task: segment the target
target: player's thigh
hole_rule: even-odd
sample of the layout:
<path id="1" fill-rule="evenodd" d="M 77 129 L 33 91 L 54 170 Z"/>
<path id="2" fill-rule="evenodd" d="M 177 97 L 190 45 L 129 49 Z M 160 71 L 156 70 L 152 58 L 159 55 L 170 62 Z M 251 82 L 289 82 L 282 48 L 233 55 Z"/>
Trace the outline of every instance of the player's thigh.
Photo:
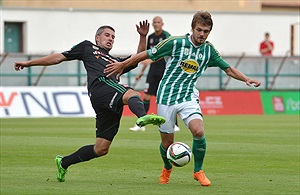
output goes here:
<path id="1" fill-rule="evenodd" d="M 90 91 L 90 99 L 94 110 L 95 110 L 96 114 L 102 110 L 104 108 L 105 108 L 114 112 L 120 112 L 124 106 L 122 98 L 127 91 L 129 89 L 121 85 L 113 83 L 114 84 L 109 84 L 105 82 L 95 81 L 94 85 Z"/>
<path id="2" fill-rule="evenodd" d="M 198 129 L 201 124 L 199 124 L 199 120 L 202 123 L 203 120 L 202 113 L 199 103 L 195 100 L 193 100 L 191 101 L 183 102 L 178 105 L 178 113 L 180 117 L 183 121 L 186 126 L 191 130 L 197 127 Z M 193 120 L 197 119 L 195 125 L 194 123 L 195 121 Z M 196 125 L 197 124 L 199 125 Z"/>
<path id="3" fill-rule="evenodd" d="M 176 121 L 177 111 L 176 105 L 170 105 L 172 106 L 159 104 L 157 106 L 157 114 L 160 116 L 164 117 L 166 120 L 167 121 L 163 124 L 159 126 L 159 130 L 160 132 L 169 134 L 170 133 L 174 133 L 175 121 Z"/>
<path id="4" fill-rule="evenodd" d="M 122 115 L 123 107 L 121 107 L 122 109 L 118 111 L 120 112 L 115 112 L 111 110 L 107 109 L 99 109 L 96 115 L 96 137 L 105 139 L 109 141 L 112 141 L 118 132 L 120 124 L 120 120 Z"/>

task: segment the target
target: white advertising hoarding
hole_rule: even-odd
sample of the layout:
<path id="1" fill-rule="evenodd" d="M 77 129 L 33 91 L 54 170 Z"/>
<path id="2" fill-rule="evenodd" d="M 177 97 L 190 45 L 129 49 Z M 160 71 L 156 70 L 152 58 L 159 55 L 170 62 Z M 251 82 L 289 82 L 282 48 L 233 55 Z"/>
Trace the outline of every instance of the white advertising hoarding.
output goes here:
<path id="1" fill-rule="evenodd" d="M 25 117 L 95 117 L 95 113 L 91 105 L 90 101 L 86 87 L 1 87 L 0 94 L 0 118 L 20 117 L 18 118 Z"/>

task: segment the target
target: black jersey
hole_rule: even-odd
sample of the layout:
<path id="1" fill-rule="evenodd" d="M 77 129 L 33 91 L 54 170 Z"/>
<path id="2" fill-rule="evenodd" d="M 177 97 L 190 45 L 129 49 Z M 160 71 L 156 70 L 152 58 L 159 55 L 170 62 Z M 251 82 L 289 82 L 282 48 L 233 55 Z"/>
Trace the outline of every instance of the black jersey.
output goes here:
<path id="1" fill-rule="evenodd" d="M 72 47 L 71 50 L 63 52 L 62 54 L 69 60 L 75 60 L 75 59 L 83 61 L 85 68 L 87 72 L 88 86 L 88 91 L 90 91 L 92 83 L 97 79 L 102 76 L 102 77 L 107 75 L 104 73 L 104 69 L 105 69 L 107 64 L 118 61 L 123 61 L 130 57 L 129 55 L 127 58 L 117 58 L 110 55 L 109 55 L 108 51 L 94 44 L 89 41 L 86 40 Z M 123 73 L 125 73 L 138 66 L 136 65 L 134 66 L 129 66 L 128 68 L 124 69 Z M 116 82 L 120 82 L 116 79 L 116 74 L 115 74 L 110 77 L 109 78 Z"/>
<path id="2" fill-rule="evenodd" d="M 169 37 L 170 35 L 167 31 L 163 31 L 159 36 L 156 36 L 155 33 L 153 33 L 148 36 L 147 45 L 147 49 L 153 48 L 156 45 L 161 41 Z M 151 62 L 150 68 L 148 74 L 152 74 L 157 75 L 161 77 L 162 76 L 165 69 L 165 63 L 164 59 L 163 59 L 156 61 L 152 63 Z"/>

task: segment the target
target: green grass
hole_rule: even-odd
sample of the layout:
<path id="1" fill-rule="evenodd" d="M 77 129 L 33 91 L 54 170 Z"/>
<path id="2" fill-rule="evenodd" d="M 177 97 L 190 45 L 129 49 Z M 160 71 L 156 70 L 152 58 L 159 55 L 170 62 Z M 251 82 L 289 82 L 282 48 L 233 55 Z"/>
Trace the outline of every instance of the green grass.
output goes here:
<path id="1" fill-rule="evenodd" d="M 88 162 L 78 164 L 70 167 L 64 183 L 56 182 L 56 167 L 53 159 L 57 154 L 66 155 L 73 152 L 83 145 L 95 143 L 94 118 L 41 118 L 19 119 L 1 119 L 1 194 L 110 194 L 122 195 L 127 194 L 139 194 L 160 195 L 179 194 L 183 195 L 194 194 L 299 194 L 299 151 L 299 115 L 253 116 L 246 116 L 205 116 L 205 124 L 207 143 L 207 153 L 204 165 L 204 169 L 207 176 L 212 182 L 212 187 L 202 187 L 192 178 L 193 162 L 181 168 L 174 167 L 169 185 L 158 185 L 158 179 L 162 166 L 162 161 L 159 154 L 160 136 L 155 126 L 147 126 L 146 132 L 131 132 L 127 129 L 135 123 L 135 117 L 123 117 L 120 130 L 111 147 L 108 155 Z M 191 146 L 191 133 L 180 123 L 181 131 L 175 133 L 175 141 L 182 141 Z"/>

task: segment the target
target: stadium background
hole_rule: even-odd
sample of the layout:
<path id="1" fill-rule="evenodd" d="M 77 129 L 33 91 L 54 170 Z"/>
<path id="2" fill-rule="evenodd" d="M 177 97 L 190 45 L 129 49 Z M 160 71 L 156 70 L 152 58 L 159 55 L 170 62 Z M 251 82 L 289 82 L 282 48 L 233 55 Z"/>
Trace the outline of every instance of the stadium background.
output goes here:
<path id="1" fill-rule="evenodd" d="M 50 117 L 54 116 L 63 117 L 93 117 L 94 115 L 86 95 L 85 80 L 86 74 L 81 62 L 67 62 L 63 65 L 44 68 L 40 67 L 30 68 L 16 74 L 13 69 L 13 62 L 37 57 L 54 52 L 60 52 L 68 49 L 75 44 L 85 39 L 93 41 L 95 31 L 100 25 L 109 24 L 116 28 L 116 39 L 115 46 L 111 53 L 118 56 L 125 56 L 135 52 L 138 38 L 134 25 L 140 20 L 147 19 L 151 21 L 154 16 L 159 15 L 163 17 L 165 24 L 164 28 L 173 35 L 181 35 L 189 32 L 191 19 L 195 10 L 207 10 L 211 12 L 214 20 L 214 27 L 209 39 L 216 47 L 227 61 L 248 75 L 255 77 L 262 80 L 262 85 L 258 90 L 246 87 L 243 83 L 229 79 L 217 69 L 209 69 L 197 84 L 197 88 L 201 91 L 200 96 L 202 107 L 205 114 L 299 114 L 299 88 L 300 84 L 299 41 L 299 1 L 291 1 L 281 2 L 268 0 L 256 1 L 252 0 L 246 1 L 195 1 L 191 0 L 181 1 L 56 1 L 21 1 L 3 0 L 1 4 L 0 38 L 1 72 L 0 110 L 1 117 Z M 274 57 L 269 58 L 261 57 L 258 51 L 258 46 L 266 31 L 270 32 L 271 38 L 275 43 Z M 131 85 L 139 68 L 123 76 L 122 82 Z M 136 86 L 136 90 L 143 90 L 145 77 Z M 155 106 L 153 102 L 150 112 L 155 112 Z M 131 115 L 126 107 L 124 114 Z M 10 33 L 16 31 L 17 35 Z"/>

